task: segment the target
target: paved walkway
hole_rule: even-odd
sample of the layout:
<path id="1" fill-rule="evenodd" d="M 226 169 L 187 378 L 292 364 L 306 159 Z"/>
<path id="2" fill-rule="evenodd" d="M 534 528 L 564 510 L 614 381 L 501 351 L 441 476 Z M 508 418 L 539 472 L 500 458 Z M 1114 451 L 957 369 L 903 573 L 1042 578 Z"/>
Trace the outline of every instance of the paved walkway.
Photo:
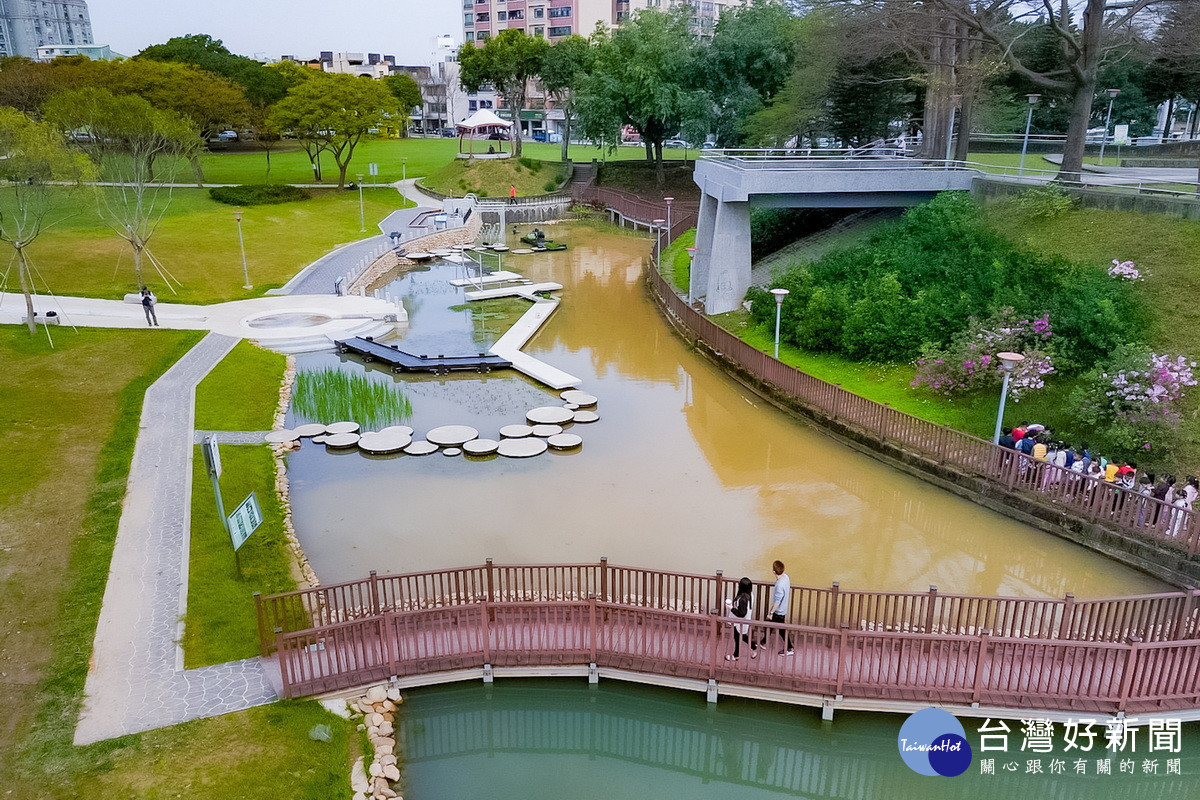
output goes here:
<path id="1" fill-rule="evenodd" d="M 217 444 L 241 445 L 246 444 L 263 444 L 268 431 L 219 431 L 195 430 L 193 438 L 193 444 L 202 444 L 207 437 L 212 436 Z"/>
<path id="2" fill-rule="evenodd" d="M 154 383 L 146 392 L 124 503 L 85 689 L 86 697 L 74 739 L 80 745 L 123 735 L 244 709 L 277 699 L 267 667 L 257 658 L 183 671 L 180 641 L 186 604 L 193 444 L 193 394 L 195 386 L 234 346 L 238 339 L 211 333 Z"/>

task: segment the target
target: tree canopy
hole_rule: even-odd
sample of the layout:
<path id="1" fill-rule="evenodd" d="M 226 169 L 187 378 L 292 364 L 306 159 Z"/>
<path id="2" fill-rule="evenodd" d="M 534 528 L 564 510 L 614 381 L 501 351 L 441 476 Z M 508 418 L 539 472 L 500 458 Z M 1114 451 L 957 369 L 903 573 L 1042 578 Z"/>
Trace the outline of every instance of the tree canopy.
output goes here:
<path id="1" fill-rule="evenodd" d="M 526 105 L 527 89 L 530 81 L 541 74 L 546 53 L 551 48 L 543 38 L 531 36 L 520 29 L 506 29 L 485 42 L 483 48 L 467 41 L 459 50 L 460 82 L 468 91 L 475 92 L 485 85 L 491 85 L 504 100 L 508 109 L 512 110 L 514 124 L 511 129 L 515 155 L 521 156 L 522 142 L 519 113 Z"/>
<path id="2" fill-rule="evenodd" d="M 260 105 L 271 105 L 283 98 L 288 88 L 282 74 L 253 59 L 231 53 L 221 41 L 206 34 L 190 34 L 179 37 L 174 37 L 162 44 L 151 45 L 140 52 L 134 59 L 187 64 L 223 77 L 242 87 L 249 102 Z"/>

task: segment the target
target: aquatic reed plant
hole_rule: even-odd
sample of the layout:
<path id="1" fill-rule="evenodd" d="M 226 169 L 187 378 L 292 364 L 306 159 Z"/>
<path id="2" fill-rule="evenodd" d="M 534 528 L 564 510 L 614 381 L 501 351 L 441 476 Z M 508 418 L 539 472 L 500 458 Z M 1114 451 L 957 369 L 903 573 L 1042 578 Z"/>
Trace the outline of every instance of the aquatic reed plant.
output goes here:
<path id="1" fill-rule="evenodd" d="M 411 418 L 412 408 L 409 398 L 390 380 L 377 380 L 366 374 L 349 373 L 337 368 L 327 368 L 319 370 L 298 371 L 292 398 L 292 413 L 305 421 L 327 424 L 339 421 L 355 421 L 365 430 L 377 430 L 390 425 L 399 424 Z"/>

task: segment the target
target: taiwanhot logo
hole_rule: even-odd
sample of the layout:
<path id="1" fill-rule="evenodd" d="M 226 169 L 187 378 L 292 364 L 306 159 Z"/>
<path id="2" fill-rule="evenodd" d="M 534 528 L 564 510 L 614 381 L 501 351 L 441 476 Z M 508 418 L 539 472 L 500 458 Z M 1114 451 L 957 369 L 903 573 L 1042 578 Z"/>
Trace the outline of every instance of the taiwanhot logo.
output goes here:
<path id="1" fill-rule="evenodd" d="M 955 716 L 941 709 L 929 708 L 912 713 L 902 726 L 898 738 L 899 752 L 906 765 L 920 775 L 952 777 L 958 776 L 967 770 L 972 760 L 972 750 L 965 737 L 965 730 Z"/>

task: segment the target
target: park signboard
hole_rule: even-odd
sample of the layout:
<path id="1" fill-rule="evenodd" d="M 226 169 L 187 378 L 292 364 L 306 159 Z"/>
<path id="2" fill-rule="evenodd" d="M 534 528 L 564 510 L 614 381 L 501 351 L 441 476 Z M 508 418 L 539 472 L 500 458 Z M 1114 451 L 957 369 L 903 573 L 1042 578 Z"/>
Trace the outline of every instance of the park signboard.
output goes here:
<path id="1" fill-rule="evenodd" d="M 228 517 L 228 528 L 235 553 L 261 524 L 263 520 L 263 516 L 255 494 L 253 491 Z"/>

